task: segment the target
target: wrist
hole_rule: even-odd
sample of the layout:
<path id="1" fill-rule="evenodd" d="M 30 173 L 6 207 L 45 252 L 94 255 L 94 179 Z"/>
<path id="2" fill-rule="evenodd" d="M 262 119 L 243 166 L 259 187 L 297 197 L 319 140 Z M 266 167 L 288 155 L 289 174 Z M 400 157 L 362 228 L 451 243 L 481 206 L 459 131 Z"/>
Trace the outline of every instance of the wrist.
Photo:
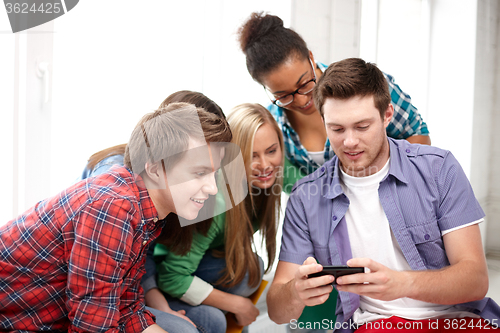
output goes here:
<path id="1" fill-rule="evenodd" d="M 290 302 L 291 300 L 291 305 L 296 306 L 300 306 L 304 307 L 305 305 L 304 301 L 300 298 L 299 294 L 296 287 L 296 280 L 295 278 L 291 280 L 285 285 L 285 286 L 289 291 L 292 297 L 291 296 Z"/>
<path id="2" fill-rule="evenodd" d="M 232 304 L 231 309 L 228 310 L 228 311 L 236 314 L 242 312 L 244 307 L 245 297 L 231 294 L 231 299 L 229 299 L 230 304 Z"/>
<path id="3" fill-rule="evenodd" d="M 406 297 L 410 298 L 415 299 L 415 296 L 418 292 L 415 290 L 417 289 L 416 284 L 416 276 L 415 272 L 407 271 L 401 271 L 403 272 L 398 272 L 401 276 L 402 281 L 400 290 L 401 294 L 399 298 Z"/>

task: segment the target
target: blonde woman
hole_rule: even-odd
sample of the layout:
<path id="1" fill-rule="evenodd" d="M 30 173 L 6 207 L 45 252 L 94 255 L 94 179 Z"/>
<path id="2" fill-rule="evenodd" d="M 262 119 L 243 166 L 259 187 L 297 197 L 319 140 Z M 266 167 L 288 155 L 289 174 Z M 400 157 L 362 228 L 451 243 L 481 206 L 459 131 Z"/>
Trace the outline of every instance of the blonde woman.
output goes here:
<path id="1" fill-rule="evenodd" d="M 264 272 L 262 259 L 254 252 L 253 234 L 259 230 L 266 245 L 268 261 L 267 272 L 273 264 L 276 251 L 276 235 L 279 213 L 282 182 L 283 152 L 283 141 L 281 131 L 269 111 L 259 104 L 243 104 L 234 108 L 227 118 L 233 133 L 233 142 L 239 146 L 243 155 L 248 183 L 249 194 L 243 202 L 225 213 L 215 217 L 207 234 L 198 233 L 194 235 L 190 251 L 185 255 L 177 255 L 164 246 L 157 245 L 155 252 L 158 274 L 158 284 L 172 309 L 188 311 L 201 304 L 209 305 L 222 311 L 233 313 L 237 321 L 242 327 L 254 322 L 260 312 L 247 297 L 257 289 L 262 279 Z M 225 327 L 212 327 L 211 331 L 225 332 Z"/>

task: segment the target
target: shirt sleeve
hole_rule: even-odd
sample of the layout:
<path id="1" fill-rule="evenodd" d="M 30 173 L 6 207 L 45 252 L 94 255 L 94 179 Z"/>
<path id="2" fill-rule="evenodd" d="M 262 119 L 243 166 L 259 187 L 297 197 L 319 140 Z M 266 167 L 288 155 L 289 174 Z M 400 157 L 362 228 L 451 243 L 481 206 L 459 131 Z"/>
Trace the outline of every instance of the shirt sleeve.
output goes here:
<path id="1" fill-rule="evenodd" d="M 386 130 L 388 136 L 397 139 L 405 139 L 414 135 L 429 135 L 427 125 L 422 118 L 416 107 L 412 105 L 410 96 L 401 90 L 401 89 L 395 82 L 392 76 L 384 73 L 389 87 L 389 92 L 391 97 L 391 101 L 394 107 L 394 115 Z"/>
<path id="2" fill-rule="evenodd" d="M 123 329 L 125 332 L 142 331 L 154 323 L 154 318 L 145 308 L 142 293 L 139 282 L 123 287 L 123 281 L 127 274 L 131 274 L 132 259 L 131 252 L 134 239 L 133 220 L 137 218 L 141 218 L 136 207 L 128 200 L 122 199 L 104 199 L 91 202 L 79 215 L 72 219 L 74 234 L 73 243 L 68 246 L 67 262 L 68 260 L 67 301 L 68 317 L 72 324 L 68 331 L 79 332 L 97 331 L 104 332 L 117 332 Z"/>
<path id="3" fill-rule="evenodd" d="M 305 212 L 304 206 L 299 196 L 299 193 L 295 187 L 291 194 L 287 204 L 283 226 L 281 247 L 279 256 L 279 260 L 293 263 L 301 265 L 310 256 L 314 256 L 314 251 L 309 232 L 308 223 Z"/>
<path id="4" fill-rule="evenodd" d="M 192 281 L 188 289 L 180 299 L 190 305 L 195 306 L 200 305 L 209 295 L 214 289 L 212 285 L 196 276 L 194 276 Z"/>
<path id="5" fill-rule="evenodd" d="M 436 176 L 437 187 L 439 192 L 439 205 L 437 214 L 438 222 L 440 229 L 444 231 L 482 219 L 485 215 L 473 192 L 471 185 L 459 163 L 449 151 L 444 157 L 442 161 L 442 165 L 439 170 Z"/>
<path id="6" fill-rule="evenodd" d="M 163 261 L 157 265 L 158 277 L 158 285 L 161 290 L 176 298 L 181 298 L 192 305 L 198 305 L 209 295 L 213 288 L 207 283 L 204 284 L 199 281 L 204 281 L 200 279 L 195 280 L 194 273 L 197 269 L 201 260 L 206 252 L 208 251 L 215 240 L 224 235 L 225 214 L 220 214 L 214 218 L 211 226 L 206 236 L 199 233 L 194 234 L 190 252 L 183 256 L 168 252 Z M 206 297 L 201 297 L 193 294 L 200 294 Z"/>

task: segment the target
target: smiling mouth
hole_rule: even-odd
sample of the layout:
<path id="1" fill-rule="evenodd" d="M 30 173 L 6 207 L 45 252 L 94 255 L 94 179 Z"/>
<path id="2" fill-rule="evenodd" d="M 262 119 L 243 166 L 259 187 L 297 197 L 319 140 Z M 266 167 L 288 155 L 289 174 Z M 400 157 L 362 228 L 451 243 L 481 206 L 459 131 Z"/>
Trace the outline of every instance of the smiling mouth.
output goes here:
<path id="1" fill-rule="evenodd" d="M 204 204 L 204 201 L 207 199 L 202 200 L 191 198 L 190 199 L 190 200 L 200 204 Z"/>
<path id="2" fill-rule="evenodd" d="M 347 155 L 354 156 L 358 155 L 363 152 L 358 152 L 354 153 L 346 152 Z"/>
<path id="3" fill-rule="evenodd" d="M 260 179 L 266 179 L 270 177 L 272 175 L 273 171 L 271 171 L 265 174 L 257 175 L 255 177 L 259 178 Z"/>
<path id="4" fill-rule="evenodd" d="M 307 109 L 312 105 L 313 101 L 312 99 L 308 101 L 304 106 L 300 107 L 300 109 Z"/>

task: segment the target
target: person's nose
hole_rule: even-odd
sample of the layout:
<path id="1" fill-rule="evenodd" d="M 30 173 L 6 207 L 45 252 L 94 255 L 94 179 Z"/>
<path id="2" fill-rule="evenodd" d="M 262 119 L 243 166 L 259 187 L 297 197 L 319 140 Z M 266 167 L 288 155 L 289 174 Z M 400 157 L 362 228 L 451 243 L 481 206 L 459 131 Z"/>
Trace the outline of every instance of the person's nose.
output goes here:
<path id="1" fill-rule="evenodd" d="M 261 173 L 265 173 L 265 172 L 271 165 L 271 164 L 267 158 L 265 157 L 267 156 L 263 156 L 259 158 L 258 165 L 258 169 L 260 172 Z"/>
<path id="2" fill-rule="evenodd" d="M 310 98 L 309 94 L 305 95 L 299 94 L 298 93 L 294 95 L 294 99 L 293 101 L 296 106 L 301 107 L 302 107 L 309 102 Z"/>
<path id="3" fill-rule="evenodd" d="M 211 195 L 213 195 L 217 194 L 218 191 L 216 178 L 215 173 L 214 174 L 208 175 L 206 178 L 203 188 L 204 193 Z"/>
<path id="4" fill-rule="evenodd" d="M 354 148 L 358 145 L 359 141 L 356 134 L 352 130 L 348 130 L 345 132 L 344 145 L 345 147 L 350 148 Z"/>

